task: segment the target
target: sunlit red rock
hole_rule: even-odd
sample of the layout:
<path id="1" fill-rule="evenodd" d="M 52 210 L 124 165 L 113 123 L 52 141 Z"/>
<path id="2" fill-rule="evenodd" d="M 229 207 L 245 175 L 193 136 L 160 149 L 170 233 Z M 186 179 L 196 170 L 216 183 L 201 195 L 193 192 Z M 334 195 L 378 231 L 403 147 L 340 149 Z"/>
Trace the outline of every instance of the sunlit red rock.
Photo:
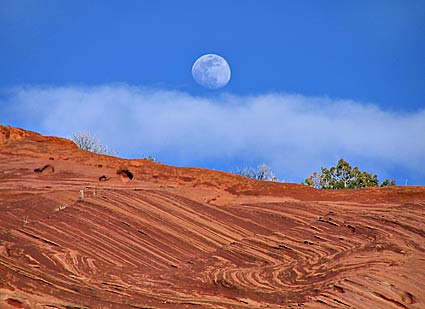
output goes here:
<path id="1" fill-rule="evenodd" d="M 293 184 L 260 182 L 227 173 L 200 169 L 178 168 L 144 160 L 126 160 L 79 150 L 71 141 L 14 128 L 0 126 L 0 308 L 299 308 L 425 308 L 425 187 L 372 188 L 347 191 L 322 191 Z"/>

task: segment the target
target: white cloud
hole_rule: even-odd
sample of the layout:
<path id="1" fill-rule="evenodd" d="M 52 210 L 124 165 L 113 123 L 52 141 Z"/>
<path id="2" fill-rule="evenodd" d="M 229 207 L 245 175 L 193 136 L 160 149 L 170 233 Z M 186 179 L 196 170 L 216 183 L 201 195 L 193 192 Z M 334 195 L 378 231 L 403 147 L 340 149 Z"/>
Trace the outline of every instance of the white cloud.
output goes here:
<path id="1" fill-rule="evenodd" d="M 226 95 L 210 98 L 193 96 L 183 92 L 143 88 L 118 84 L 93 87 L 31 87 L 13 88 L 3 99 L 1 112 L 12 122 L 31 129 L 54 135 L 69 136 L 75 131 L 88 130 L 100 137 L 103 142 L 123 155 L 134 157 L 152 154 L 166 163 L 195 166 L 199 165 L 229 168 L 231 164 L 268 163 L 277 175 L 289 181 L 300 181 L 321 166 L 328 166 L 336 163 L 339 158 L 343 157 L 363 169 L 379 173 L 386 177 L 393 177 L 391 170 L 400 169 L 419 179 L 425 178 L 425 110 L 404 114 L 383 110 L 376 105 L 359 103 L 348 100 L 339 100 L 275 93 L 256 96 L 242 96 Z"/>

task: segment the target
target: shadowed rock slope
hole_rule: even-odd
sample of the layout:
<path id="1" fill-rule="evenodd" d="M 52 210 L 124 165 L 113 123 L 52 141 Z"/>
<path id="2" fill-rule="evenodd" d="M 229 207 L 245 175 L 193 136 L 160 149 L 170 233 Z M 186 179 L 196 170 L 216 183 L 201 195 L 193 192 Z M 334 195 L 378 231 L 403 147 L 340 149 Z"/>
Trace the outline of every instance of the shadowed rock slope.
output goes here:
<path id="1" fill-rule="evenodd" d="M 178 168 L 142 160 L 126 160 L 79 150 L 71 141 L 0 125 L 0 308 L 327 308 L 425 308 L 425 187 L 409 187 L 379 188 L 345 191 L 321 191 L 293 184 L 260 182 L 227 173 L 198 169 Z"/>

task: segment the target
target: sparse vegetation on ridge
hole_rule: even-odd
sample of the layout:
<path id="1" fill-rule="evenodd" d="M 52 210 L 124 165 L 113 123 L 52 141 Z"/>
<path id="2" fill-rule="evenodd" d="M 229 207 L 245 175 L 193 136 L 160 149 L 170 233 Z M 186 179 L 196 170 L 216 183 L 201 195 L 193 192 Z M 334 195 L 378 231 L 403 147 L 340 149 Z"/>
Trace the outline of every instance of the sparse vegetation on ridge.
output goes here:
<path id="1" fill-rule="evenodd" d="M 107 146 L 101 143 L 99 139 L 95 136 L 91 135 L 89 131 L 82 131 L 73 134 L 71 139 L 80 149 L 88 151 L 99 154 L 112 155 L 117 155 L 116 151 L 111 151 Z M 155 157 L 148 155 L 150 156 L 143 157 L 143 160 L 154 162 L 159 162 Z"/>
<path id="2" fill-rule="evenodd" d="M 101 144 L 99 140 L 96 136 L 92 136 L 88 131 L 84 131 L 80 132 L 74 133 L 71 139 L 80 149 L 88 151 L 99 154 L 102 154 L 109 155 L 113 153 L 107 149 L 109 148 L 105 145 Z"/>
<path id="3" fill-rule="evenodd" d="M 277 177 L 275 176 L 270 168 L 270 167 L 263 163 L 255 167 L 248 167 L 238 168 L 233 172 L 236 174 L 250 178 L 258 180 L 269 181 L 278 181 Z"/>
<path id="4" fill-rule="evenodd" d="M 158 162 L 156 158 L 152 156 L 149 155 L 149 156 L 143 158 L 143 160 L 145 160 L 153 162 Z"/>

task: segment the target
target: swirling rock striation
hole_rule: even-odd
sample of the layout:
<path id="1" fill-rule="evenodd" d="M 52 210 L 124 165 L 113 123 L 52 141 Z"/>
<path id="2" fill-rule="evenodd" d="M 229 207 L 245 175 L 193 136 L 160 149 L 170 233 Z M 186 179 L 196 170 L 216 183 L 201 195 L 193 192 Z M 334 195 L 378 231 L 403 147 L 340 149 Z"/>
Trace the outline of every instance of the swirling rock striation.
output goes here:
<path id="1" fill-rule="evenodd" d="M 227 173 L 198 169 L 178 168 L 144 160 L 128 160 L 81 151 L 70 141 L 54 137 L 46 137 L 29 131 L 0 126 L 0 308 L 315 308 L 425 308 L 425 187 L 378 188 L 335 192 L 317 190 L 293 184 L 260 182 Z M 50 172 L 33 172 L 37 169 Z"/>

